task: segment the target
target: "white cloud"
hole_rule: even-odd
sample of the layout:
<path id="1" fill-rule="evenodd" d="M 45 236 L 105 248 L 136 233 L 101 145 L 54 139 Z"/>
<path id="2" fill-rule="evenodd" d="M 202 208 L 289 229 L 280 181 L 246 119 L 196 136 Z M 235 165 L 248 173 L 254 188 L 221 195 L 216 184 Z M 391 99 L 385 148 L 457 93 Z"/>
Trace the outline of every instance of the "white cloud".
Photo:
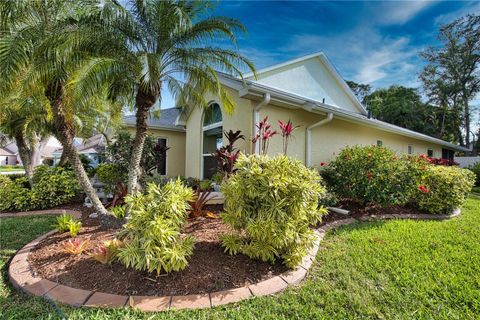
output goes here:
<path id="1" fill-rule="evenodd" d="M 428 7 L 436 4 L 436 2 L 430 1 L 389 1 L 379 4 L 375 4 L 373 7 L 376 13 L 377 22 L 384 25 L 401 25 L 407 22 L 413 18 L 422 11 Z"/>
<path id="2" fill-rule="evenodd" d="M 446 24 L 451 22 L 454 20 L 466 15 L 470 13 L 473 14 L 473 13 L 480 14 L 480 2 L 474 1 L 467 3 L 463 6 L 459 10 L 451 12 L 447 14 L 441 15 L 435 18 L 435 24 L 440 25 Z"/>

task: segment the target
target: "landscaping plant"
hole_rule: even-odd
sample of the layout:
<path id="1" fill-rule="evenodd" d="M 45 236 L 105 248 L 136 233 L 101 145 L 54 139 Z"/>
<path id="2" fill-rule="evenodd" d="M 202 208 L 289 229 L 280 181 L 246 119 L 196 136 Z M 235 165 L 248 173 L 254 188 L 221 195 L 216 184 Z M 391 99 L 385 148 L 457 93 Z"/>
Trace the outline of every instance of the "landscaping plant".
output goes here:
<path id="1" fill-rule="evenodd" d="M 120 248 L 118 256 L 119 260 L 128 267 L 151 272 L 156 271 L 158 275 L 163 270 L 167 272 L 183 270 L 188 264 L 188 258 L 192 254 L 195 238 L 181 234 L 181 229 L 186 219 L 190 201 L 194 199 L 193 190 L 183 184 L 181 179 L 170 181 L 162 187 L 154 184 L 149 184 L 145 193 L 140 193 L 126 197 L 126 203 L 131 206 L 130 215 L 124 227 L 124 247 Z"/>
<path id="2" fill-rule="evenodd" d="M 119 249 L 123 244 L 123 242 L 117 239 L 109 240 L 102 242 L 104 243 L 98 246 L 89 254 L 91 258 L 103 264 L 111 264 L 117 257 Z"/>
<path id="3" fill-rule="evenodd" d="M 409 202 L 416 191 L 422 172 L 429 164 L 421 159 L 416 157 L 397 157 L 393 151 L 387 148 L 379 146 L 354 146 L 344 148 L 330 163 L 327 167 L 322 167 L 322 176 L 325 176 L 330 188 L 338 195 L 344 198 L 349 198 L 363 204 L 392 205 L 403 205 Z"/>
<path id="4" fill-rule="evenodd" d="M 424 176 L 419 185 L 416 200 L 420 209 L 433 213 L 443 214 L 444 213 L 450 214 L 454 208 L 458 208 L 464 203 L 475 182 L 475 174 L 469 170 L 453 166 L 429 166 Z"/>
<path id="5" fill-rule="evenodd" d="M 194 199 L 193 201 L 189 202 L 190 206 L 189 213 L 189 218 L 194 218 L 202 216 L 204 216 L 204 207 L 210 198 L 212 191 L 210 190 L 203 191 L 199 186 L 194 192 L 195 192 Z"/>
<path id="6" fill-rule="evenodd" d="M 260 152 L 262 155 L 266 155 L 268 151 L 269 141 L 273 136 L 277 134 L 277 132 L 276 131 L 271 129 L 271 125 L 268 122 L 268 116 L 267 116 L 257 124 L 256 125 L 258 132 L 253 138 L 252 141 L 255 147 L 256 143 L 260 143 Z"/>
<path id="7" fill-rule="evenodd" d="M 290 119 L 285 123 L 281 122 L 283 121 L 278 120 L 279 125 L 281 130 L 281 133 L 283 141 L 283 151 L 284 155 L 287 155 L 288 145 L 289 140 L 291 137 L 294 130 L 300 127 L 299 125 L 295 126 L 294 127 Z"/>
<path id="8" fill-rule="evenodd" d="M 78 255 L 82 253 L 87 249 L 90 240 L 86 239 L 74 238 L 75 239 L 70 239 L 64 242 L 63 241 L 63 245 L 64 251 L 70 254 Z"/>
<path id="9" fill-rule="evenodd" d="M 228 144 L 216 150 L 214 155 L 217 161 L 218 169 L 221 174 L 222 174 L 222 178 L 227 178 L 233 173 L 234 169 L 234 165 L 238 157 L 240 151 L 234 147 L 235 142 L 241 139 L 244 140 L 244 135 L 242 135 L 240 129 L 235 132 L 231 130 L 228 131 L 224 131 L 224 136 L 228 139 Z"/>
<path id="10" fill-rule="evenodd" d="M 234 231 L 221 237 L 223 246 L 226 252 L 233 254 L 242 253 L 252 258 L 272 262 L 279 258 L 290 268 L 299 265 L 314 240 L 313 231 L 310 226 L 319 222 L 326 209 L 318 206 L 318 201 L 325 192 L 321 179 L 317 171 L 305 167 L 300 161 L 289 158 L 283 155 L 272 158 L 266 156 L 252 155 L 248 156 L 241 154 L 237 162 L 236 167 L 237 171 L 221 186 L 225 199 L 225 212 L 221 215 L 223 222 L 232 227 Z"/>
<path id="11" fill-rule="evenodd" d="M 56 228 L 58 232 L 62 233 L 65 232 L 69 232 L 71 237 L 73 238 L 77 235 L 81 228 L 82 224 L 79 220 L 70 215 L 64 214 L 62 214 L 56 218 L 55 228 Z"/>

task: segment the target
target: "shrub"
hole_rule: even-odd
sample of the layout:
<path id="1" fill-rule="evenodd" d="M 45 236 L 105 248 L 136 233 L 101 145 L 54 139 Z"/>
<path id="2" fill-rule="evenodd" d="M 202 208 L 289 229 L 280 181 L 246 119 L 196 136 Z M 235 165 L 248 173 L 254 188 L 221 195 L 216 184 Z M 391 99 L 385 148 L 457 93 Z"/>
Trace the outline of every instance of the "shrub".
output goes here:
<path id="1" fill-rule="evenodd" d="M 119 248 L 123 245 L 122 241 L 116 239 L 112 239 L 114 240 L 109 240 L 105 241 L 102 245 L 97 246 L 90 255 L 91 258 L 103 264 L 111 264 L 116 258 L 118 254 Z"/>
<path id="2" fill-rule="evenodd" d="M 464 202 L 466 197 L 473 187 L 475 180 L 475 175 L 469 170 L 451 166 L 450 167 L 442 166 L 429 166 L 425 175 L 418 187 L 418 191 L 416 199 L 420 209 L 433 213 L 449 213 L 454 209 L 460 207 Z"/>
<path id="3" fill-rule="evenodd" d="M 222 236 L 222 244 L 227 252 L 231 254 L 242 253 L 252 258 L 273 262 L 277 258 L 281 258 L 284 264 L 293 268 L 299 264 L 313 242 L 313 232 L 310 226 L 320 221 L 322 214 L 326 214 L 326 209 L 318 206 L 318 200 L 325 192 L 319 174 L 314 170 L 306 168 L 301 162 L 282 155 L 272 158 L 254 155 L 246 156 L 242 154 L 238 160 L 236 167 L 237 171 L 221 186 L 225 199 L 225 211 L 221 216 L 224 222 L 233 228 L 233 233 Z"/>
<path id="4" fill-rule="evenodd" d="M 40 166 L 36 168 L 33 177 L 34 185 L 31 191 L 31 209 L 44 209 L 53 207 L 62 204 L 67 203 L 73 199 L 80 191 L 80 187 L 73 172 L 60 167 L 52 167 Z"/>
<path id="5" fill-rule="evenodd" d="M 98 166 L 96 174 L 100 182 L 103 182 L 105 191 L 108 194 L 115 194 L 118 183 L 125 183 L 127 180 L 127 172 L 120 165 L 109 163 L 103 163 Z"/>
<path id="6" fill-rule="evenodd" d="M 480 162 L 478 162 L 473 165 L 468 167 L 468 169 L 472 171 L 475 175 L 476 179 L 475 182 L 475 186 L 480 186 Z"/>
<path id="7" fill-rule="evenodd" d="M 125 213 L 126 207 L 124 206 L 117 206 L 112 208 L 111 207 L 110 211 L 114 217 L 115 216 L 118 219 L 124 219 L 125 217 Z"/>
<path id="8" fill-rule="evenodd" d="M 181 228 L 185 221 L 189 207 L 188 202 L 193 200 L 193 190 L 183 185 L 179 179 L 169 182 L 162 187 L 150 183 L 145 194 L 138 193 L 125 199 L 127 204 L 131 206 L 131 213 L 125 225 L 125 246 L 119 250 L 119 260 L 128 267 L 132 267 L 138 270 L 155 271 L 159 274 L 163 269 L 167 272 L 181 270 L 188 266 L 188 257 L 193 253 L 194 237 L 181 235 Z"/>
<path id="9" fill-rule="evenodd" d="M 13 181 L 8 177 L 0 175 L 0 211 L 21 211 L 30 210 L 31 206 L 30 199 L 30 190 L 24 186 L 25 181 L 28 186 L 28 180 L 25 178 L 18 178 L 17 180 Z"/>
<path id="10" fill-rule="evenodd" d="M 65 214 L 61 214 L 63 215 L 56 217 L 56 222 L 54 226 L 60 233 L 67 232 L 69 232 L 71 237 L 75 237 L 78 233 L 80 230 L 82 225 L 80 221 L 72 216 Z"/>
<path id="11" fill-rule="evenodd" d="M 89 239 L 84 239 L 84 240 L 77 238 L 73 239 L 69 239 L 68 241 L 63 242 L 64 251 L 71 254 L 78 255 L 84 252 L 87 248 L 89 243 Z"/>
<path id="12" fill-rule="evenodd" d="M 384 147 L 374 146 L 354 146 L 343 149 L 324 171 L 322 175 L 326 176 L 330 187 L 338 195 L 345 198 L 350 198 L 361 203 L 367 203 L 385 205 L 403 205 L 407 203 L 416 192 L 417 183 L 423 172 L 429 164 L 421 158 L 415 157 L 406 157 L 398 158 L 393 151 Z"/>

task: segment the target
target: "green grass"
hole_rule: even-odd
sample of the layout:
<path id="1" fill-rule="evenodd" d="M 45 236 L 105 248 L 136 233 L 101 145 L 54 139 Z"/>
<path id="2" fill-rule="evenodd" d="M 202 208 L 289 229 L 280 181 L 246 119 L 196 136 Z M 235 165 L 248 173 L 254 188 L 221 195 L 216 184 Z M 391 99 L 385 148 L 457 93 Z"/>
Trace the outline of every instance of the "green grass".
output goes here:
<path id="1" fill-rule="evenodd" d="M 20 294 L 5 283 L 0 286 L 0 319 L 56 319 L 61 312 L 69 319 L 274 319 L 335 319 L 356 318 L 389 319 L 470 319 L 480 318 L 480 199 L 469 199 L 464 207 L 462 216 L 448 221 L 412 221 L 402 220 L 356 224 L 328 233 L 322 245 L 311 273 L 301 287 L 290 289 L 283 293 L 272 297 L 256 298 L 230 306 L 210 310 L 190 311 L 172 311 L 154 314 L 128 310 L 73 309 L 62 305 L 58 311 L 48 303 Z M 54 218 L 41 217 L 37 218 L 13 218 L 0 220 L 1 250 L 3 281 L 5 282 L 5 261 L 23 244 L 49 230 Z"/>
<path id="2" fill-rule="evenodd" d="M 0 166 L 0 172 L 13 172 L 20 171 L 18 172 L 24 171 L 24 168 L 21 166 Z"/>

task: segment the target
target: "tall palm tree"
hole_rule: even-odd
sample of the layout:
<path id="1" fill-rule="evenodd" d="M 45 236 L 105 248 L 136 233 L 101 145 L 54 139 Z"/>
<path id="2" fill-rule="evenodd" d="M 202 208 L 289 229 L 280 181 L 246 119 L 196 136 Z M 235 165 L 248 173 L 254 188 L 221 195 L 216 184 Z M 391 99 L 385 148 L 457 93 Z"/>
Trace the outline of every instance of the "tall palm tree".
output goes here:
<path id="1" fill-rule="evenodd" d="M 82 65 L 88 55 L 85 51 L 68 50 L 63 37 L 71 29 L 75 29 L 80 22 L 85 9 L 79 1 L 51 0 L 41 0 L 37 1 L 23 0 L 5 0 L 0 2 L 0 72 L 2 79 L 0 86 L 0 94 L 8 96 L 17 91 L 24 92 L 22 96 L 27 100 L 33 98 L 28 92 L 42 92 L 43 97 L 48 101 L 48 106 L 52 115 L 53 131 L 56 137 L 63 146 L 63 150 L 71 164 L 84 191 L 90 199 L 99 214 L 109 214 L 103 206 L 89 180 L 73 142 L 81 123 L 80 119 L 82 115 L 90 115 L 95 105 L 91 104 L 92 100 L 100 94 L 105 95 L 105 87 L 91 95 L 87 99 L 75 100 L 73 86 L 69 85 L 70 78 L 74 71 Z M 106 95 L 110 98 L 115 98 L 109 91 Z M 27 104 L 22 103 L 26 109 Z"/>
<path id="2" fill-rule="evenodd" d="M 206 92 L 213 93 L 220 98 L 227 112 L 231 112 L 234 107 L 233 101 L 219 81 L 217 71 L 222 71 L 242 78 L 242 68 L 254 72 L 254 65 L 234 49 L 227 49 L 226 46 L 236 48 L 236 33 L 245 31 L 243 25 L 235 19 L 211 16 L 212 3 L 204 1 L 146 0 L 129 1 L 124 7 L 115 0 L 106 0 L 89 12 L 87 22 L 79 25 L 77 32 L 71 32 L 68 41 L 84 48 L 93 48 L 92 57 L 83 67 L 77 70 L 72 80 L 77 90 L 77 96 L 86 99 L 106 83 L 117 85 L 117 93 L 123 92 L 133 97 L 136 116 L 136 133 L 132 148 L 128 179 L 128 189 L 130 194 L 136 191 L 140 162 L 147 131 L 147 120 L 154 106 L 161 101 L 163 88 L 168 88 L 177 99 L 177 105 L 208 106 L 204 97 Z"/>

